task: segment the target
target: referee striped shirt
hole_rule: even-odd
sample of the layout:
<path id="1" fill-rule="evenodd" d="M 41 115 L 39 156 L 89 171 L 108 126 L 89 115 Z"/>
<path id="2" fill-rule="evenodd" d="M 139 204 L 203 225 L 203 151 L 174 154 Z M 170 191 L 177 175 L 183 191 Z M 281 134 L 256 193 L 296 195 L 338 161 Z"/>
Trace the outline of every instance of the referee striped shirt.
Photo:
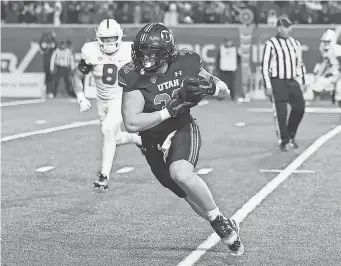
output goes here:
<path id="1" fill-rule="evenodd" d="M 276 78 L 286 80 L 300 78 L 302 79 L 302 84 L 305 84 L 305 76 L 306 70 L 302 58 L 302 52 L 300 42 L 291 37 L 283 38 L 276 36 L 268 40 L 265 45 L 264 50 L 262 64 L 262 72 L 264 83 L 266 88 L 271 88 L 271 78 Z"/>
<path id="2" fill-rule="evenodd" d="M 56 48 L 52 54 L 50 64 L 50 69 L 53 70 L 54 68 L 54 66 L 67 67 L 74 69 L 75 67 L 75 60 L 72 52 L 67 48 L 64 49 Z"/>

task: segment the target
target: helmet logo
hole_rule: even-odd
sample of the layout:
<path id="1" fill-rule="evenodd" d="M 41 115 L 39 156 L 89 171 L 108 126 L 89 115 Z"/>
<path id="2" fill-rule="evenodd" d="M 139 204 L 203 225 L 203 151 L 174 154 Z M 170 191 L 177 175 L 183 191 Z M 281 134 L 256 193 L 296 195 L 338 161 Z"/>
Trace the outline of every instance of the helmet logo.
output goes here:
<path id="1" fill-rule="evenodd" d="M 173 40 L 173 38 L 172 33 L 166 30 L 162 30 L 161 33 L 161 39 L 167 43 L 172 42 Z"/>

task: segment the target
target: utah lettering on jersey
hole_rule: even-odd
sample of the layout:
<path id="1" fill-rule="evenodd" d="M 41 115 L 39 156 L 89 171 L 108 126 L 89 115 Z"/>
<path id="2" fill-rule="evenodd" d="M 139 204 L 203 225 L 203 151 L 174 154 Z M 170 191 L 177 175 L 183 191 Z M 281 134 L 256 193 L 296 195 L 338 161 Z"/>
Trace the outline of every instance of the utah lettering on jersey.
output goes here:
<path id="1" fill-rule="evenodd" d="M 167 90 L 175 87 L 179 87 L 180 86 L 179 79 L 173 79 L 175 80 L 167 81 L 165 82 L 157 85 L 157 86 L 159 90 L 160 91 Z"/>

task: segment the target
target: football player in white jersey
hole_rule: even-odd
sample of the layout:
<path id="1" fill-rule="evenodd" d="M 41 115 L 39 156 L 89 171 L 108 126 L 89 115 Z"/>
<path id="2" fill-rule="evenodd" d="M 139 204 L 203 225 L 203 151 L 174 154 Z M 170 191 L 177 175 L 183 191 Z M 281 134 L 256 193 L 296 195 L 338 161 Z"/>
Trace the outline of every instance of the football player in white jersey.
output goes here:
<path id="1" fill-rule="evenodd" d="M 94 182 L 95 188 L 108 189 L 108 182 L 116 149 L 116 144 L 135 143 L 140 147 L 141 143 L 140 137 L 136 134 L 121 131 L 122 116 L 121 112 L 122 96 L 122 89 L 118 84 L 117 74 L 119 69 L 126 64 L 131 61 L 131 45 L 127 43 L 122 43 L 123 31 L 122 26 L 113 19 L 106 19 L 100 23 L 96 32 L 96 41 L 85 43 L 81 50 L 81 60 L 73 77 L 73 85 L 81 112 L 85 112 L 91 109 L 91 104 L 89 100 L 85 98 L 82 80 L 84 76 L 92 71 L 95 81 L 97 89 L 97 105 L 98 113 L 101 124 L 101 130 L 103 134 L 102 161 L 102 166 L 101 170 L 98 174 L 98 180 Z"/>
<path id="2" fill-rule="evenodd" d="M 341 75 L 340 71 L 341 53 L 341 46 L 336 43 L 336 35 L 334 31 L 330 29 L 324 32 L 321 38 L 321 42 L 319 48 L 322 58 L 322 63 L 318 63 L 315 67 L 314 74 L 315 72 L 315 80 L 312 85 L 312 89 L 315 96 L 320 93 L 324 91 L 331 91 L 333 98 L 333 102 L 338 102 L 341 108 Z"/>

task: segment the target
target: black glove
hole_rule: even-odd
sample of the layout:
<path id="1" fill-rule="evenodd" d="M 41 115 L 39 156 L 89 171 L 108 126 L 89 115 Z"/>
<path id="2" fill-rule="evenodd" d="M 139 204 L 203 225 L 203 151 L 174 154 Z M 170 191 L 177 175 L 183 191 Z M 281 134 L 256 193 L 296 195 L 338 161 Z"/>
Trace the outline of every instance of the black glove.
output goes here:
<path id="1" fill-rule="evenodd" d="M 190 108 L 196 106 L 197 104 L 197 103 L 185 101 L 180 100 L 182 99 L 176 98 L 172 100 L 166 107 L 171 117 L 174 117 L 187 111 L 189 111 Z"/>
<path id="2" fill-rule="evenodd" d="M 180 98 L 184 101 L 195 102 L 197 103 L 202 100 L 205 96 L 214 94 L 216 90 L 216 85 L 213 80 L 213 78 L 211 75 L 210 80 L 208 80 L 203 77 L 197 75 L 195 76 L 189 76 L 184 79 L 182 83 L 182 86 L 180 90 Z"/>

